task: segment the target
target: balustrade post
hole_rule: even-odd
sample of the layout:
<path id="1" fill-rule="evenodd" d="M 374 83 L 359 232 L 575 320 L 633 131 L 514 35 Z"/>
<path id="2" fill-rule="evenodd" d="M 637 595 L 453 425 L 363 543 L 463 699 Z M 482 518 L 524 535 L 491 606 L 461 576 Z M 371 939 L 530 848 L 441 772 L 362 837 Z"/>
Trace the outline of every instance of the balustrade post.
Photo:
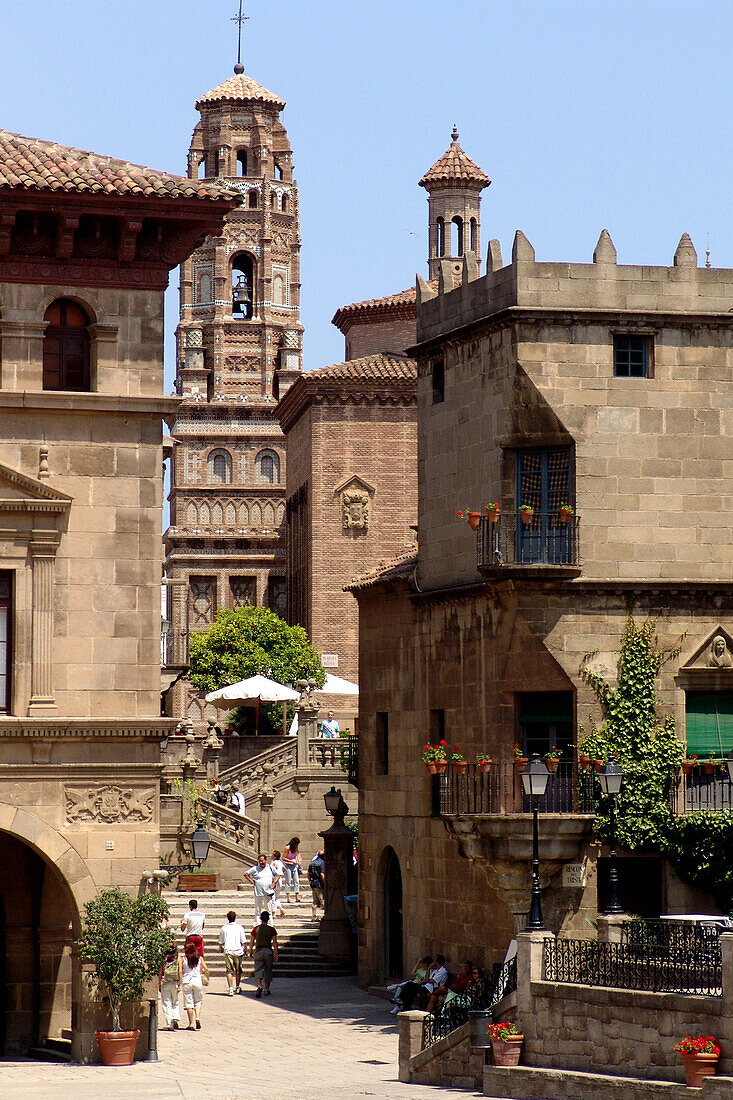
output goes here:
<path id="1" fill-rule="evenodd" d="M 629 922 L 632 918 L 625 914 L 603 915 L 599 914 L 597 920 L 598 938 L 598 942 L 611 943 L 622 943 L 624 925 Z"/>
<path id="2" fill-rule="evenodd" d="M 203 743 L 203 759 L 206 765 L 207 780 L 217 779 L 219 774 L 219 759 L 224 744 L 223 740 L 219 735 L 220 731 L 212 719 L 209 718 L 207 735 Z"/>
<path id="3" fill-rule="evenodd" d="M 297 686 L 301 691 L 301 695 L 296 707 L 298 721 L 296 766 L 298 770 L 310 770 L 309 747 L 309 740 L 318 736 L 318 717 L 320 709 L 320 702 L 315 696 L 315 682 L 310 681 L 298 681 Z"/>

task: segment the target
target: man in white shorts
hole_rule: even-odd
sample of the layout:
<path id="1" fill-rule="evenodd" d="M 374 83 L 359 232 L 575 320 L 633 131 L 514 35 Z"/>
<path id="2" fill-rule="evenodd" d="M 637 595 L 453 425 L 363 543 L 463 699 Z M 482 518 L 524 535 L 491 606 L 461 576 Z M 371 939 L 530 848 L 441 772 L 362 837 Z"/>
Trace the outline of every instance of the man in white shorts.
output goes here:
<path id="1" fill-rule="evenodd" d="M 227 922 L 221 926 L 219 937 L 220 950 L 224 953 L 229 997 L 241 992 L 242 964 L 245 945 L 247 941 L 245 931 L 242 925 L 236 921 L 236 913 L 231 910 L 227 914 Z"/>
<path id="2" fill-rule="evenodd" d="M 266 910 L 272 916 L 272 900 L 274 896 L 274 883 L 279 880 L 268 864 L 267 856 L 261 853 L 258 858 L 258 864 L 248 869 L 243 877 L 254 885 L 254 921 L 259 922 L 260 914 Z"/>

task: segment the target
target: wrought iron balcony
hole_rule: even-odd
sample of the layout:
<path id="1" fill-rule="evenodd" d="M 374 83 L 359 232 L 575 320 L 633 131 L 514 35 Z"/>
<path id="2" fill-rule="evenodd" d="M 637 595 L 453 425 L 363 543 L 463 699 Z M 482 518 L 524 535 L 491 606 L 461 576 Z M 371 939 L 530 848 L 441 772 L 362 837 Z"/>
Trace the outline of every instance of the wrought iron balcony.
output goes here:
<path id="1" fill-rule="evenodd" d="M 725 766 L 720 763 L 709 775 L 705 770 L 706 764 L 697 765 L 687 776 L 680 770 L 675 772 L 670 782 L 670 804 L 673 811 L 679 816 L 700 811 L 718 812 L 733 809 L 733 788 Z"/>
<path id="2" fill-rule="evenodd" d="M 488 515 L 481 518 L 477 535 L 477 563 L 480 570 L 499 570 L 508 566 L 521 567 L 580 567 L 579 542 L 579 517 L 573 516 L 562 522 L 559 512 L 535 512 L 526 524 L 519 513 L 501 513 L 495 522 Z"/>
<path id="3" fill-rule="evenodd" d="M 443 775 L 437 777 L 440 795 L 439 812 L 441 816 L 467 816 L 530 813 L 532 806 L 529 798 L 523 791 L 520 773 L 513 762 L 493 763 L 486 773 L 476 764 L 468 764 L 465 774 L 459 775 L 451 765 Z M 594 814 L 600 791 L 594 772 L 580 770 L 573 762 L 560 762 L 556 772 L 550 773 L 545 796 L 537 801 L 540 813 L 561 814 Z"/>

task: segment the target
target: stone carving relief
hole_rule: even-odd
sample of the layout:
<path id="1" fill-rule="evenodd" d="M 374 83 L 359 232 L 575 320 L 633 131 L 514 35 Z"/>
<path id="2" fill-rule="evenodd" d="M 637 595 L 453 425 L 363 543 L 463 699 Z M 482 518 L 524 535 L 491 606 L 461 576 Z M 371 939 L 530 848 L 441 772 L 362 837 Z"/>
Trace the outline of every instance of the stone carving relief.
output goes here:
<path id="1" fill-rule="evenodd" d="M 351 490 L 341 493 L 343 520 L 343 527 L 347 530 L 367 530 L 369 522 L 369 495 L 365 491 L 357 490 Z"/>
<path id="2" fill-rule="evenodd" d="M 149 821 L 153 819 L 153 809 L 156 791 L 152 788 L 144 789 L 111 785 L 95 787 L 65 787 L 66 811 L 67 822 L 92 821 L 107 823 L 133 821 Z"/>
<path id="3" fill-rule="evenodd" d="M 722 634 L 717 633 L 710 644 L 707 662 L 707 666 L 713 668 L 733 668 L 733 663 L 726 639 Z"/>

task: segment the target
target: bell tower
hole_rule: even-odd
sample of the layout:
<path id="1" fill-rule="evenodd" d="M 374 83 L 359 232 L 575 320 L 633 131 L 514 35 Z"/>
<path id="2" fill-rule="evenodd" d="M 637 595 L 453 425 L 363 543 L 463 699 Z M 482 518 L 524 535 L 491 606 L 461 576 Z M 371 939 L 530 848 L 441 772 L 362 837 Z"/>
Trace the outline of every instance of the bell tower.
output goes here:
<path id="1" fill-rule="evenodd" d="M 481 191 L 490 185 L 490 179 L 461 148 L 457 129 L 454 124 L 451 144 L 448 149 L 420 180 L 418 184 L 428 191 L 429 221 L 429 279 L 437 279 L 441 260 L 446 259 L 455 261 L 456 273 L 461 271 L 463 255 L 472 253 L 480 267 L 480 213 Z"/>
<path id="2" fill-rule="evenodd" d="M 286 103 L 249 77 L 238 61 L 233 76 L 199 98 L 196 107 L 200 114 L 188 152 L 188 177 L 222 183 L 238 194 L 241 204 L 226 217 L 221 237 L 209 237 L 181 267 L 180 320 L 177 331 L 177 391 L 182 400 L 172 434 L 171 525 L 166 535 L 166 568 L 168 580 L 168 665 L 186 665 L 189 633 L 208 627 L 219 609 L 253 603 L 267 606 L 285 616 L 285 444 L 273 408 L 302 370 L 302 327 L 299 320 L 300 250 L 298 191 L 293 175 L 292 150 L 280 116 Z M 190 690 L 185 701 L 181 696 L 182 685 L 176 685 L 173 714 L 202 721 L 204 706 Z"/>

